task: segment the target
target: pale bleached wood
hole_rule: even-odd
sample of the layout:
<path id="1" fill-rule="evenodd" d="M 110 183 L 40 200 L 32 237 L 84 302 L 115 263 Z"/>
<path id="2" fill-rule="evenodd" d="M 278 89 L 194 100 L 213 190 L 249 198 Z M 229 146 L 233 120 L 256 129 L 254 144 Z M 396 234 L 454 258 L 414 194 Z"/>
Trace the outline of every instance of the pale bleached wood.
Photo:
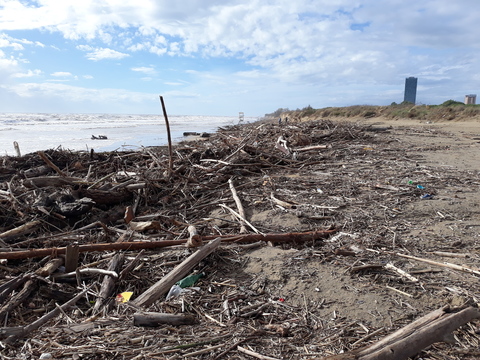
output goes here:
<path id="1" fill-rule="evenodd" d="M 27 234 L 35 230 L 41 223 L 38 219 L 33 221 L 29 222 L 17 227 L 4 232 L 0 234 L 0 240 L 8 240 L 12 239 L 21 235 Z"/>
<path id="2" fill-rule="evenodd" d="M 438 266 L 452 269 L 480 276 L 480 270 L 463 265 L 459 265 L 446 262 L 439 262 L 432 260 L 413 256 L 399 253 L 396 253 L 396 255 L 401 257 L 410 259 Z"/>
<path id="3" fill-rule="evenodd" d="M 94 313 L 98 313 L 102 305 L 107 304 L 107 301 L 112 294 L 114 289 L 117 278 L 111 276 L 105 275 L 103 279 L 99 294 L 94 305 L 93 310 Z M 124 255 L 121 253 L 117 253 L 112 259 L 107 270 L 117 273 L 119 272 L 123 264 L 124 259 Z"/>
<path id="4" fill-rule="evenodd" d="M 191 248 L 198 247 L 202 245 L 203 243 L 201 235 L 198 232 L 195 226 L 191 225 L 187 228 L 188 234 L 189 232 L 189 237 L 186 244 L 186 247 Z"/>
<path id="5" fill-rule="evenodd" d="M 177 266 L 169 273 L 134 300 L 132 301 L 133 305 L 142 306 L 149 306 L 168 292 L 171 287 L 178 281 L 185 277 L 200 261 L 217 249 L 221 242 L 221 238 L 218 238 L 200 248 Z"/>
<path id="6" fill-rule="evenodd" d="M 234 186 L 232 179 L 228 180 L 229 187 L 232 193 L 232 196 L 236 204 L 238 211 L 239 214 L 242 219 L 246 219 L 245 212 L 241 201 Z M 242 234 L 247 232 L 247 230 L 245 226 L 245 222 L 241 220 L 240 223 L 240 228 L 239 232 Z"/>
<path id="7" fill-rule="evenodd" d="M 452 308 L 446 306 L 430 313 L 420 318 L 377 342 L 372 345 L 343 354 L 322 358 L 324 360 L 405 360 L 415 355 L 432 344 L 440 341 L 450 342 L 453 337 L 451 333 L 461 326 L 475 319 L 480 318 L 480 311 L 476 308 L 472 307 L 462 308 Z"/>

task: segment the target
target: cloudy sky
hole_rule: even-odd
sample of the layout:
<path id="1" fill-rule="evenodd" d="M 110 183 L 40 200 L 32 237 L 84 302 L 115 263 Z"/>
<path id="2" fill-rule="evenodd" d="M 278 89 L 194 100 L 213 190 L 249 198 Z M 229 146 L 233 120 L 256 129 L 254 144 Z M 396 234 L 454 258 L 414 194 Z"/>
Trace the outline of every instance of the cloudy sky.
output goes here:
<path id="1" fill-rule="evenodd" d="M 450 99 L 462 101 L 465 94 L 480 92 L 480 44 L 477 27 L 480 16 L 480 1 L 458 0 L 176 0 L 0 0 L 0 112 L 114 113 L 153 114 L 161 112 L 158 96 L 163 95 L 169 113 L 177 115 L 237 115 L 240 110 L 247 116 L 260 116 L 280 107 L 294 109 L 310 105 L 316 108 L 365 104 L 382 105 L 403 101 L 404 80 L 410 76 L 418 77 L 417 103 L 438 104 Z"/>

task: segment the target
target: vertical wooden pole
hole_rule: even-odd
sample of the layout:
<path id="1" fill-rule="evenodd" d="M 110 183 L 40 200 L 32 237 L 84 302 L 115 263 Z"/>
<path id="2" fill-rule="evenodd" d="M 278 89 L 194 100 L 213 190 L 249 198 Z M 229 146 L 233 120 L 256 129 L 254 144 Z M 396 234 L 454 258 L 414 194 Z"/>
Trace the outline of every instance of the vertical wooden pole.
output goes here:
<path id="1" fill-rule="evenodd" d="M 167 131 L 168 140 L 169 158 L 170 156 L 169 163 L 169 168 L 170 174 L 173 170 L 173 154 L 172 147 L 171 136 L 168 118 L 164 101 L 162 96 L 160 96 L 160 101 L 162 106 L 163 112 L 165 119 Z"/>
<path id="2" fill-rule="evenodd" d="M 65 272 L 67 273 L 72 272 L 76 270 L 78 266 L 79 254 L 79 245 L 80 244 L 77 243 L 66 246 L 65 265 Z"/>

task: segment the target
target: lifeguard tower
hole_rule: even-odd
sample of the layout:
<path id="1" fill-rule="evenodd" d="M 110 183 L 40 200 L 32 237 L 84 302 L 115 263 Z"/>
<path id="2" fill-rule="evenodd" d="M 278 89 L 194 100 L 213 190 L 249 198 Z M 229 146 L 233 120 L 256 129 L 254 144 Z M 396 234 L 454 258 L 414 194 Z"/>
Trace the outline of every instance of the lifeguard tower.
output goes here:
<path id="1" fill-rule="evenodd" d="M 244 122 L 244 112 L 239 112 L 239 124 Z"/>

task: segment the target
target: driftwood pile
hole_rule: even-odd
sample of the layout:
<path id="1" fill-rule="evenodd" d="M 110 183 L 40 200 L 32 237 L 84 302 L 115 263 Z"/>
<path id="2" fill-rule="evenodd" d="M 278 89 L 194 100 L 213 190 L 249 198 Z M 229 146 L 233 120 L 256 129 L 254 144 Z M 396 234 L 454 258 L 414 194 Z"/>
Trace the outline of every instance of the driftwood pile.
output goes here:
<path id="1" fill-rule="evenodd" d="M 422 351 L 422 358 L 477 358 L 479 337 L 474 320 L 479 318 L 477 286 L 480 272 L 474 265 L 479 256 L 462 257 L 465 263 L 450 264 L 423 256 L 423 248 L 401 240 L 416 216 L 401 213 L 404 206 L 434 196 L 446 182 L 466 182 L 472 174 L 450 174 L 421 164 L 421 157 L 411 148 L 400 143 L 387 128 L 371 128 L 352 123 L 336 123 L 324 120 L 280 126 L 266 122 L 226 128 L 208 138 L 174 145 L 172 154 L 164 146 L 135 152 L 90 153 L 50 150 L 20 157 L 0 157 L 0 309 L 2 358 L 35 359 L 173 359 L 186 357 L 212 359 L 230 358 L 245 359 L 405 359 Z M 400 313 L 408 306 L 409 316 L 399 316 L 386 327 L 333 315 L 323 320 L 317 312 L 328 306 L 329 298 L 311 299 L 303 295 L 303 303 L 292 303 L 278 295 L 278 282 L 267 280 L 259 289 L 258 279 L 242 272 L 252 249 L 266 246 L 296 249 L 296 255 L 285 260 L 284 278 L 294 278 L 307 261 L 317 267 L 334 266 L 344 275 L 371 284 L 373 291 L 398 297 Z M 450 288 L 465 301 L 448 307 L 442 299 L 422 306 L 418 295 L 443 289 L 438 271 L 443 268 L 456 273 Z M 165 298 L 178 281 L 193 274 L 196 280 L 176 296 Z M 428 179 L 428 195 L 424 187 L 409 183 L 411 177 Z M 430 348 L 430 344 L 453 339 L 458 343 Z M 420 263 L 432 265 L 426 269 L 408 272 Z M 288 213 L 296 222 L 274 220 Z M 253 215 L 269 213 L 262 222 Z"/>

